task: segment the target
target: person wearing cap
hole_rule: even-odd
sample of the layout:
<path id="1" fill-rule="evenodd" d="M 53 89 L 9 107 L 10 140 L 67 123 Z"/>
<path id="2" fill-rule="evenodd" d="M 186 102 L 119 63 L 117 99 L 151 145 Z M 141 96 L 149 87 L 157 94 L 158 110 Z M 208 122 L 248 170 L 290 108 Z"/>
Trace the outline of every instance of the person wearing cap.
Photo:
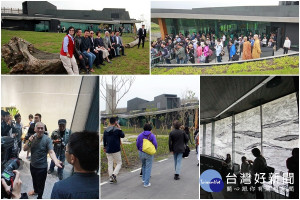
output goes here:
<path id="1" fill-rule="evenodd" d="M 53 142 L 53 148 L 57 158 L 64 163 L 65 159 L 65 148 L 67 143 L 68 143 L 70 135 L 71 135 L 71 130 L 66 128 L 66 119 L 62 119 L 58 120 L 58 126 L 59 128 L 52 132 L 51 137 L 51 138 Z M 62 180 L 63 178 L 63 172 L 64 166 L 61 167 L 63 168 L 58 168 L 57 172 L 59 180 Z M 49 171 L 48 169 L 48 174 L 51 174 L 54 170 L 55 165 L 53 161 L 51 161 Z"/>
<path id="2" fill-rule="evenodd" d="M 138 44 L 138 48 L 139 48 L 141 40 L 142 40 L 142 48 L 144 48 L 144 44 L 146 36 L 146 32 L 145 25 L 142 25 L 142 29 L 141 27 L 138 31 L 139 40 Z"/>

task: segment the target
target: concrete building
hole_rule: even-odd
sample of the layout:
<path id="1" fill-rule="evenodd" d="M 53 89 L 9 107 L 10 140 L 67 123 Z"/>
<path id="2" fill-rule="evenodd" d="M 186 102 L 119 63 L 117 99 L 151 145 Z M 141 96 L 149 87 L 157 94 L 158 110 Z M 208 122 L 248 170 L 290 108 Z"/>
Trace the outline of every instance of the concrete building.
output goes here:
<path id="1" fill-rule="evenodd" d="M 69 26 L 73 26 L 76 28 L 81 28 L 82 30 L 89 29 L 96 31 L 100 29 L 104 30 L 104 28 L 108 29 L 111 28 L 111 30 L 117 29 L 121 26 L 125 27 L 124 28 L 124 32 L 135 32 L 135 23 L 140 23 L 141 21 L 130 18 L 129 12 L 124 9 L 120 8 L 105 8 L 101 11 L 93 10 L 75 10 L 59 9 L 54 5 L 46 1 L 24 1 L 22 4 L 22 10 L 17 12 L 13 12 L 13 9 L 8 9 L 2 8 L 1 11 L 2 28 L 6 29 L 17 30 L 36 31 L 40 31 L 57 32 L 57 27 L 59 24 L 63 27 L 68 28 Z"/>
<path id="2" fill-rule="evenodd" d="M 137 97 L 128 101 L 127 102 L 127 112 L 133 111 L 136 110 L 145 111 L 146 109 L 163 110 L 171 109 L 180 107 L 180 98 L 173 94 L 161 94 L 163 95 L 156 96 L 153 101 L 148 101 Z"/>
<path id="3" fill-rule="evenodd" d="M 266 34 L 267 36 L 272 32 L 277 34 L 277 45 L 282 48 L 286 35 L 290 38 L 293 48 L 299 50 L 299 2 L 294 1 L 292 2 L 280 2 L 278 6 L 241 6 L 200 8 L 186 9 L 151 9 L 151 21 L 159 25 L 162 38 L 164 38 L 166 34 L 179 34 L 180 32 L 185 35 L 199 32 L 200 34 L 205 33 L 215 33 L 218 38 L 224 33 L 228 35 L 237 33 L 239 35 L 246 35 L 250 32 L 258 34 Z"/>

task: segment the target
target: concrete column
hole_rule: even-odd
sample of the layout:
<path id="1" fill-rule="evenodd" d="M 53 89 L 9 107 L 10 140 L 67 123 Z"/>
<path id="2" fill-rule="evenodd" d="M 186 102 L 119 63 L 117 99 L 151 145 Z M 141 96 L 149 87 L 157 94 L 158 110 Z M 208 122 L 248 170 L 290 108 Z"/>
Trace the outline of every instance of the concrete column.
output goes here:
<path id="1" fill-rule="evenodd" d="M 235 116 L 233 113 L 232 118 L 232 163 L 236 162 L 235 161 Z"/>
<path id="2" fill-rule="evenodd" d="M 261 154 L 263 154 L 263 122 L 262 109 L 262 105 L 260 105 L 260 118 L 261 132 Z"/>
<path id="3" fill-rule="evenodd" d="M 205 154 L 206 142 L 206 124 L 203 124 L 203 133 L 202 148 L 202 154 Z"/>
<path id="4" fill-rule="evenodd" d="M 166 22 L 165 24 L 165 19 L 161 18 L 158 18 L 158 21 L 160 29 L 162 39 L 163 41 L 166 35 L 167 33 L 168 35 L 167 31 Z"/>
<path id="5" fill-rule="evenodd" d="M 215 157 L 214 156 L 215 141 L 215 121 L 213 121 L 212 123 L 212 127 L 211 142 L 211 156 Z"/>

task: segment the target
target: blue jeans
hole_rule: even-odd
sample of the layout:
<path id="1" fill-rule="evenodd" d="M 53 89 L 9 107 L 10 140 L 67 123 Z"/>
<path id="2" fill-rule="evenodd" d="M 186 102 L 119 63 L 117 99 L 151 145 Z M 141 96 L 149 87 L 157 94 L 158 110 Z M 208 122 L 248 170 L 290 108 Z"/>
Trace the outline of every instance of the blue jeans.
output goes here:
<path id="1" fill-rule="evenodd" d="M 144 181 L 144 185 L 148 185 L 150 181 L 151 172 L 153 159 L 154 157 L 154 155 L 150 155 L 143 152 L 139 151 L 139 156 L 142 163 L 142 180 Z"/>
<path id="2" fill-rule="evenodd" d="M 94 61 L 96 58 L 96 57 L 93 53 L 85 51 L 81 52 L 88 58 L 89 66 L 90 69 L 92 69 Z"/>
<path id="3" fill-rule="evenodd" d="M 63 164 L 65 160 L 65 155 L 64 150 L 61 154 L 55 153 L 58 160 L 62 161 Z M 50 170 L 54 171 L 54 169 L 55 165 L 53 161 L 51 160 L 50 166 Z M 57 174 L 61 174 L 63 173 L 64 165 L 62 165 L 62 168 L 58 168 L 57 172 L 59 173 Z"/>
<path id="4" fill-rule="evenodd" d="M 221 62 L 221 56 L 217 56 L 217 61 L 220 62 Z"/>
<path id="5" fill-rule="evenodd" d="M 119 56 L 120 54 L 120 47 L 116 47 L 115 50 L 115 54 Z"/>
<path id="6" fill-rule="evenodd" d="M 174 158 L 175 170 L 175 174 L 178 174 L 179 176 L 181 168 L 181 164 L 183 153 L 175 153 L 173 154 Z"/>

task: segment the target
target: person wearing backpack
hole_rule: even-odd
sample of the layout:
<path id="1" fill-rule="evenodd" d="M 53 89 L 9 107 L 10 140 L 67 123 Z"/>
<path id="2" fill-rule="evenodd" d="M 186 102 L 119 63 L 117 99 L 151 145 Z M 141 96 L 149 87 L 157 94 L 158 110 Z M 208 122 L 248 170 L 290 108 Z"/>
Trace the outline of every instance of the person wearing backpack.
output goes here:
<path id="1" fill-rule="evenodd" d="M 142 182 L 144 183 L 144 187 L 150 187 L 151 185 L 150 181 L 152 165 L 153 160 L 154 156 L 153 151 L 155 154 L 157 147 L 157 142 L 154 134 L 151 133 L 152 127 L 152 126 L 148 123 L 144 125 L 144 132 L 140 133 L 138 137 L 137 138 L 136 146 L 139 152 L 139 156 L 142 163 Z M 148 148 L 146 147 L 146 143 L 147 141 L 148 145 L 152 146 Z M 150 148 L 151 151 L 149 151 L 149 148 Z"/>
<path id="2" fill-rule="evenodd" d="M 169 137 L 169 149 L 172 154 L 173 152 L 175 168 L 175 173 L 174 178 L 175 180 L 179 180 L 180 179 L 179 177 L 181 169 L 181 163 L 183 154 L 185 151 L 185 145 L 188 141 L 188 137 L 187 136 L 183 130 L 180 130 L 181 124 L 178 120 L 176 120 L 173 122 L 173 126 L 174 130 L 170 132 Z"/>

